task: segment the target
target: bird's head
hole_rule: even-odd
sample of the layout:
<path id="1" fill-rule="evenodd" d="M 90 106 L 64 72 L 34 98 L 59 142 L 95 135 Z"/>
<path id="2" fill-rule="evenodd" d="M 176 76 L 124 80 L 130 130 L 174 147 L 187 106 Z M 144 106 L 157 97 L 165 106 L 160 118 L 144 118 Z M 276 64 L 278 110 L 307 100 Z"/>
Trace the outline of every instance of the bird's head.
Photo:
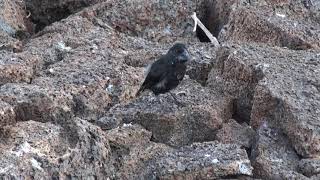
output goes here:
<path id="1" fill-rule="evenodd" d="M 170 48 L 167 54 L 171 56 L 172 62 L 173 64 L 178 63 L 186 63 L 190 58 L 189 54 L 185 45 L 181 43 L 177 43 L 172 47 Z"/>

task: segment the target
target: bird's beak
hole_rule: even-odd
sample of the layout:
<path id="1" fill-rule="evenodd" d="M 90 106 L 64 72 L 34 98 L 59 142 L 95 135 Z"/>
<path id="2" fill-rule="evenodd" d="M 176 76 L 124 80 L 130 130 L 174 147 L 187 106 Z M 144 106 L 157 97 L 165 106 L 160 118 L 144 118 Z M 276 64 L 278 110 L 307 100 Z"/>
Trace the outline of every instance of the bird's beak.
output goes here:
<path id="1" fill-rule="evenodd" d="M 183 50 L 185 51 L 180 55 L 179 56 L 178 58 L 179 62 L 183 63 L 187 62 L 190 58 L 190 56 L 187 50 Z"/>

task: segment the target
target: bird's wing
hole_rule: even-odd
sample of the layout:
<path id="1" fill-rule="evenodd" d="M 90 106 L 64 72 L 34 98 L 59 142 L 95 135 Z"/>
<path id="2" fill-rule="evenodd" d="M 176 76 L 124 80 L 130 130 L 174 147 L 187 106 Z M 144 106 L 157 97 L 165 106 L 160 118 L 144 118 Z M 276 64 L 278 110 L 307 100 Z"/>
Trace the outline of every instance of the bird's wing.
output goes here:
<path id="1" fill-rule="evenodd" d="M 149 71 L 143 83 L 138 91 L 136 95 L 137 96 L 146 89 L 148 89 L 160 82 L 165 77 L 166 71 L 166 64 L 161 61 L 161 59 L 157 60 L 159 61 L 154 62 L 151 66 Z"/>

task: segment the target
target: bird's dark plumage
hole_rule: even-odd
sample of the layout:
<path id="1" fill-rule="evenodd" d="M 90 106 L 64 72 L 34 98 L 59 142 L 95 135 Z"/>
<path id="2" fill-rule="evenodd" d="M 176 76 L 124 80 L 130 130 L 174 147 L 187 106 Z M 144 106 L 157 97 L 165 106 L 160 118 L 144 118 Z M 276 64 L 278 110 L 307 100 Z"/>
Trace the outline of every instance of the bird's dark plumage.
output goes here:
<path id="1" fill-rule="evenodd" d="M 163 56 L 152 64 L 143 83 L 135 96 L 139 96 L 140 93 L 147 89 L 150 89 L 156 95 L 168 92 L 178 86 L 178 85 L 184 77 L 186 70 L 186 63 L 189 59 L 189 55 L 187 49 L 185 45 L 180 43 L 178 43 L 171 47 L 167 54 Z"/>

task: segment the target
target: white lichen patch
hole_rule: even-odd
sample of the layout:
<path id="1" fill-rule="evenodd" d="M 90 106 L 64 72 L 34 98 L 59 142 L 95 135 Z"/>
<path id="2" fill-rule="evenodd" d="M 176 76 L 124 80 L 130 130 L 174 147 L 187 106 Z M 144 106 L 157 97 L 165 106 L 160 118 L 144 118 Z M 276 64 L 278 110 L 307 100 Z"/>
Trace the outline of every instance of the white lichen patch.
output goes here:
<path id="1" fill-rule="evenodd" d="M 66 46 L 64 42 L 60 41 L 62 42 L 58 42 L 57 47 L 59 50 L 69 52 L 72 48 L 68 46 Z"/>
<path id="2" fill-rule="evenodd" d="M 242 174 L 246 175 L 250 175 L 250 176 L 252 175 L 252 171 L 253 169 L 250 165 L 250 161 L 248 160 L 244 162 L 243 161 L 239 162 L 238 163 L 239 172 Z"/>
<path id="3" fill-rule="evenodd" d="M 4 174 L 6 173 L 11 169 L 15 167 L 12 165 L 8 166 L 1 168 L 0 166 L 0 174 Z"/>
<path id="4" fill-rule="evenodd" d="M 11 151 L 12 154 L 14 154 L 19 157 L 23 156 L 23 155 L 28 153 L 32 153 L 36 154 L 40 156 L 44 156 L 44 154 L 39 151 L 39 150 L 32 147 L 30 145 L 28 142 L 25 142 L 23 143 L 19 146 L 17 151 Z"/>
<path id="5" fill-rule="evenodd" d="M 123 127 L 129 127 L 133 126 L 132 123 L 125 124 L 124 122 Z"/>
<path id="6" fill-rule="evenodd" d="M 48 71 L 52 74 L 54 73 L 54 71 L 51 67 Z"/>
<path id="7" fill-rule="evenodd" d="M 219 163 L 220 161 L 219 160 L 215 158 L 215 159 L 212 160 L 212 163 L 215 164 Z"/>
<path id="8" fill-rule="evenodd" d="M 41 163 L 36 160 L 37 159 L 31 158 L 30 161 L 33 168 L 34 166 L 34 168 L 39 170 L 41 171 L 44 169 L 41 167 Z"/>
<path id="9" fill-rule="evenodd" d="M 171 31 L 172 28 L 169 24 L 168 26 L 164 28 L 163 32 L 165 33 L 163 34 L 171 35 L 172 33 L 172 29 Z"/>
<path id="10" fill-rule="evenodd" d="M 28 153 L 31 152 L 31 147 L 29 143 L 28 142 L 24 142 L 24 143 L 20 145 L 18 151 L 13 151 L 11 152 L 17 156 L 21 157 L 24 153 Z"/>
<path id="11" fill-rule="evenodd" d="M 264 63 L 261 64 L 261 63 L 257 64 L 255 67 L 256 69 L 260 69 L 263 73 L 266 72 L 267 69 L 270 68 L 270 64 Z"/>
<path id="12" fill-rule="evenodd" d="M 109 84 L 106 89 L 106 91 L 110 94 L 112 94 L 114 90 L 114 86 L 111 84 Z"/>
<path id="13" fill-rule="evenodd" d="M 283 18 L 287 17 L 286 16 L 285 14 L 276 13 L 276 16 Z"/>

